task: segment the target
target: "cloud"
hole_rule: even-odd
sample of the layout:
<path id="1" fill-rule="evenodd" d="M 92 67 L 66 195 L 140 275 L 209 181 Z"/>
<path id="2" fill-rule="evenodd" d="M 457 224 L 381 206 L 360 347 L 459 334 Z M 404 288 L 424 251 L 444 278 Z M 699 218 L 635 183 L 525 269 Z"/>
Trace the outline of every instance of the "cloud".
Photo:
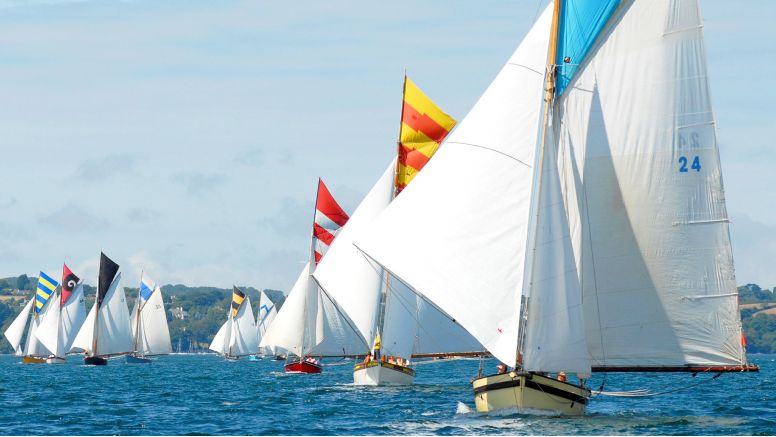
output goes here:
<path id="1" fill-rule="evenodd" d="M 110 178 L 118 174 L 125 174 L 133 169 L 138 158 L 128 154 L 113 154 L 97 159 L 92 159 L 84 161 L 76 170 L 76 177 L 83 180 L 91 182 L 105 180 Z"/>
<path id="2" fill-rule="evenodd" d="M 224 183 L 226 179 L 225 176 L 216 174 L 207 174 L 199 172 L 181 172 L 174 176 L 173 181 L 181 184 L 189 195 L 196 196 L 213 190 L 218 186 Z"/>
<path id="3" fill-rule="evenodd" d="M 279 236 L 287 237 L 290 236 L 299 236 L 301 232 L 309 228 L 311 233 L 313 215 L 312 204 L 305 202 L 301 202 L 289 197 L 284 197 L 280 202 L 280 206 L 275 208 L 275 212 L 272 216 L 263 218 L 259 221 L 260 226 L 267 227 Z"/>
<path id="4" fill-rule="evenodd" d="M 46 225 L 59 232 L 72 232 L 74 233 L 99 231 L 104 230 L 110 227 L 110 223 L 106 220 L 96 216 L 81 206 L 73 203 L 70 203 L 57 210 L 38 219 L 39 223 Z"/>
<path id="5" fill-rule="evenodd" d="M 155 213 L 149 209 L 143 208 L 135 208 L 127 213 L 127 217 L 130 221 L 135 222 L 146 222 L 150 220 L 154 217 Z"/>
<path id="6" fill-rule="evenodd" d="M 242 152 L 237 155 L 234 161 L 243 165 L 254 167 L 261 167 L 265 163 L 266 157 L 266 151 L 260 148 L 254 148 Z"/>

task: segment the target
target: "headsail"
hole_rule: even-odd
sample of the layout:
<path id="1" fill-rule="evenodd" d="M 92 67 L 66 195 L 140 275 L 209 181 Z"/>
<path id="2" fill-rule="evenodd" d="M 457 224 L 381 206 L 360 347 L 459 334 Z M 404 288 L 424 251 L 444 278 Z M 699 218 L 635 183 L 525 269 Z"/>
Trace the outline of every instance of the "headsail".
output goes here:
<path id="1" fill-rule="evenodd" d="M 30 320 L 30 315 L 34 300 L 34 298 L 29 300 L 8 328 L 4 331 L 4 335 L 18 355 L 22 353 L 21 343 L 24 332 L 27 325 L 27 321 Z"/>

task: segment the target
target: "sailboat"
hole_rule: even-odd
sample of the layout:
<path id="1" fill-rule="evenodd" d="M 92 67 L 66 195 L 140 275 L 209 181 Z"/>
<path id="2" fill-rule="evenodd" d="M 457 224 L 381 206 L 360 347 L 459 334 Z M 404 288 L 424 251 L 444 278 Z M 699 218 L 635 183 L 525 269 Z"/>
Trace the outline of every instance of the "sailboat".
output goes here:
<path id="1" fill-rule="evenodd" d="M 463 326 L 505 365 L 494 375 L 481 375 L 473 381 L 476 410 L 486 412 L 510 408 L 548 410 L 565 414 L 583 414 L 592 394 L 585 382 L 592 372 L 734 372 L 759 370 L 747 361 L 741 325 L 721 171 L 707 77 L 701 17 L 697 0 L 558 0 L 546 9 L 493 82 L 415 181 L 356 238 L 354 244 L 377 263 Z M 549 374 L 563 372 L 573 379 L 549 378 Z M 414 226 L 417 217 L 433 226 Z"/>
<path id="2" fill-rule="evenodd" d="M 267 330 L 274 320 L 278 312 L 276 306 L 269 298 L 265 292 L 261 290 L 260 295 L 259 308 L 257 318 L 258 342 L 260 343 Z M 267 347 L 259 349 L 259 355 L 270 356 L 275 356 L 278 352 L 272 347 Z"/>
<path id="3" fill-rule="evenodd" d="M 84 289 L 82 281 L 64 263 L 61 287 L 58 288 L 47 307 L 45 313 L 40 316 L 40 324 L 35 333 L 37 338 L 45 348 L 52 352 L 46 359 L 46 363 L 53 364 L 64 363 L 66 354 L 71 348 L 77 334 L 86 317 L 86 312 L 84 300 Z"/>
<path id="4" fill-rule="evenodd" d="M 282 348 L 287 354 L 287 361 L 284 367 L 285 373 L 321 373 L 322 369 L 318 359 L 325 357 L 345 357 L 363 353 L 361 342 L 348 321 L 343 318 L 330 301 L 320 290 L 312 277 L 316 265 L 324 256 L 340 228 L 347 223 L 349 218 L 332 196 L 323 182 L 319 179 L 316 201 L 310 259 L 305 265 L 288 295 L 281 309 L 261 340 L 260 347 Z"/>
<path id="5" fill-rule="evenodd" d="M 257 353 L 258 349 L 257 329 L 249 297 L 241 290 L 233 285 L 232 299 L 226 321 L 216 334 L 209 348 L 231 361 L 237 360 L 241 357 Z"/>
<path id="6" fill-rule="evenodd" d="M 354 323 L 365 347 L 366 360 L 354 366 L 354 383 L 361 385 L 380 385 L 387 384 L 404 385 L 414 383 L 415 372 L 410 363 L 417 341 L 421 337 L 418 299 L 406 286 L 369 262 L 353 245 L 353 236 L 371 222 L 408 185 L 434 154 L 455 123 L 454 119 L 442 111 L 405 75 L 401 127 L 399 135 L 397 158 L 392 161 L 348 221 L 313 275 L 321 288 Z M 472 338 L 466 333 L 461 331 L 462 337 Z M 466 346 L 478 343 L 472 339 Z M 474 349 L 483 350 L 478 344 Z"/>
<path id="7" fill-rule="evenodd" d="M 127 363 L 151 363 L 152 361 L 149 357 L 153 356 L 170 354 L 172 349 L 166 312 L 164 308 L 161 288 L 142 272 L 138 295 L 131 315 L 131 325 L 134 341 L 133 352 L 127 356 Z"/>
<path id="8" fill-rule="evenodd" d="M 59 285 L 55 280 L 41 271 L 39 275 L 37 288 L 35 293 L 12 323 L 6 330 L 4 334 L 18 356 L 22 356 L 22 362 L 27 364 L 36 363 L 45 363 L 47 358 L 51 353 L 37 338 L 36 333 L 41 321 L 40 316 L 49 309 L 47 304 Z M 21 342 L 26 327 L 27 334 L 26 341 L 22 349 Z"/>
<path id="9" fill-rule="evenodd" d="M 125 355 L 134 351 L 129 311 L 124 290 L 119 288 L 121 277 L 118 265 L 101 252 L 97 292 L 94 304 L 91 309 L 74 340 L 71 350 L 82 350 L 84 354 L 84 365 L 107 365 L 107 357 Z"/>

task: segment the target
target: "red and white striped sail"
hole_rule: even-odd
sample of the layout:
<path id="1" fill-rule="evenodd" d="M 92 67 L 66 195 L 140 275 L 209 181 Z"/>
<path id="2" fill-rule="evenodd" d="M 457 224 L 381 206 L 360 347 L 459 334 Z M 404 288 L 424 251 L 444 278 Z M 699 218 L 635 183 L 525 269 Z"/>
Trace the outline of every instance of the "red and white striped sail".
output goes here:
<path id="1" fill-rule="evenodd" d="M 322 180 L 319 179 L 315 218 L 313 226 L 313 246 L 315 262 L 317 264 L 333 241 L 338 230 L 347 223 L 349 217 L 335 200 Z"/>

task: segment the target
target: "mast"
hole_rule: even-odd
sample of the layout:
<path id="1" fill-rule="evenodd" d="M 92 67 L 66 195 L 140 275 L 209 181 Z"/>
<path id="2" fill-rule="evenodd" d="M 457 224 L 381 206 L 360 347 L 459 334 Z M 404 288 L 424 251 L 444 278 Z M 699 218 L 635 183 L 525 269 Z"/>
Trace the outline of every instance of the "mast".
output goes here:
<path id="1" fill-rule="evenodd" d="M 141 298 L 142 282 L 144 270 L 141 270 L 141 283 L 138 292 L 137 300 L 136 307 L 137 305 L 136 323 L 134 339 L 134 344 L 133 348 L 135 353 L 139 352 L 138 351 L 138 342 L 140 327 Z"/>
<path id="2" fill-rule="evenodd" d="M 557 46 L 558 42 L 559 23 L 562 0 L 553 0 L 553 11 L 545 75 L 545 89 L 540 139 L 538 146 L 538 170 L 535 174 L 536 189 L 532 197 L 536 201 L 532 203 L 532 208 L 536 208 L 533 226 L 533 235 L 529 230 L 529 237 L 533 239 L 531 251 L 536 252 L 536 235 L 535 230 L 539 220 L 539 214 L 538 201 L 542 186 L 542 177 L 547 131 L 550 115 L 554 100 L 555 88 Z M 525 330 L 528 324 L 527 318 L 530 295 L 525 298 L 518 309 L 520 317 L 515 368 L 522 366 L 522 355 L 525 337 Z M 531 260 L 531 276 L 529 284 L 533 281 L 532 275 L 533 267 Z"/>
<path id="3" fill-rule="evenodd" d="M 314 210 L 312 224 L 310 255 L 310 259 L 309 263 L 310 267 L 308 271 L 308 288 L 309 286 L 309 278 L 312 274 L 316 266 L 315 251 L 315 245 L 316 241 L 315 232 L 315 220 L 317 212 L 318 201 L 322 180 L 319 176 L 316 191 L 316 195 L 314 205 Z M 307 319 L 308 315 L 307 306 L 307 292 L 304 296 L 303 315 L 302 343 L 300 346 L 300 361 L 303 360 L 305 352 L 304 350 L 307 336 Z"/>
<path id="4" fill-rule="evenodd" d="M 402 149 L 401 137 L 402 125 L 404 117 L 404 99 L 406 94 L 407 76 L 405 68 L 402 92 L 402 104 L 400 116 L 400 123 L 397 141 L 397 157 L 394 177 L 393 188 L 391 191 L 389 203 L 393 201 L 398 194 L 398 182 L 400 165 L 401 147 Z M 383 268 L 382 274 L 384 277 L 383 285 L 378 304 L 378 308 L 377 329 L 374 335 L 378 335 L 381 333 L 385 334 L 384 326 L 387 297 L 390 288 L 391 278 L 390 274 Z M 373 345 L 369 345 L 370 351 Z"/>

